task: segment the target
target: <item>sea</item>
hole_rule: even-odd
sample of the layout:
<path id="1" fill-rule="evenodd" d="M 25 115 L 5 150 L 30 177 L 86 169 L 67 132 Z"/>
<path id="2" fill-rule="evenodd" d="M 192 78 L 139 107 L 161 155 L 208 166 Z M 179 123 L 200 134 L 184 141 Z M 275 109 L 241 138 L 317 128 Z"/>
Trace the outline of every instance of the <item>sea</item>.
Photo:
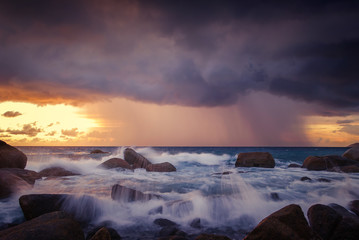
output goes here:
<path id="1" fill-rule="evenodd" d="M 123 158 L 125 147 L 17 147 L 28 156 L 27 169 L 37 171 L 54 166 L 59 166 L 82 175 L 37 180 L 33 188 L 25 188 L 8 199 L 0 201 L 0 223 L 20 223 L 25 220 L 18 202 L 20 196 L 26 194 L 71 194 L 75 196 L 65 202 L 65 208 L 77 218 L 88 222 L 85 232 L 96 226 L 103 225 L 114 228 L 124 239 L 155 239 L 162 228 L 153 223 L 155 219 L 164 218 L 177 223 L 180 229 L 190 238 L 202 233 L 225 235 L 232 239 L 241 239 L 257 225 L 265 217 L 289 204 L 299 204 L 306 217 L 309 206 L 319 203 L 324 204 L 336 203 L 346 207 L 351 200 L 359 199 L 359 173 L 342 173 L 323 171 L 309 171 L 303 168 L 287 168 L 290 163 L 302 164 L 305 158 L 309 156 L 341 155 L 349 148 L 333 147 L 133 147 L 133 149 L 147 158 L 153 163 L 170 162 L 176 167 L 177 171 L 168 173 L 148 172 L 143 169 L 130 170 L 116 169 L 102 169 L 97 166 L 106 160 L 116 157 Z M 275 168 L 235 168 L 237 154 L 244 152 L 270 152 L 275 160 Z M 116 183 L 142 192 L 161 196 L 161 199 L 153 199 L 149 201 L 119 202 L 111 199 L 111 189 Z M 96 148 L 108 153 L 104 154 L 89 154 Z M 308 177 L 312 181 L 301 181 L 301 177 Z"/>

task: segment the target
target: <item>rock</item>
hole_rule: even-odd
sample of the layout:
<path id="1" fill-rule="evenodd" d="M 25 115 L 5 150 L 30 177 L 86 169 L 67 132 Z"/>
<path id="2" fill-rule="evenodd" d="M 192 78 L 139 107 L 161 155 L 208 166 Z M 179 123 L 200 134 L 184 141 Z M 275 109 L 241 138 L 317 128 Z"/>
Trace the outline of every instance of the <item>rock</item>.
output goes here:
<path id="1" fill-rule="evenodd" d="M 54 212 L 45 214 L 16 226 L 2 231 L 0 231 L 0 240 L 28 240 L 32 239 L 41 240 L 57 239 L 76 240 L 84 240 L 84 234 L 79 224 L 66 214 L 63 212 Z"/>
<path id="2" fill-rule="evenodd" d="M 99 167 L 107 169 L 117 168 L 132 169 L 132 167 L 124 160 L 120 158 L 112 158 L 104 162 L 97 166 Z"/>
<path id="3" fill-rule="evenodd" d="M 224 171 L 226 172 L 216 172 L 211 174 L 211 175 L 218 176 L 219 174 L 219 176 L 232 174 L 234 172 L 228 171 Z"/>
<path id="4" fill-rule="evenodd" d="M 166 226 L 161 229 L 159 233 L 159 236 L 162 237 L 177 235 L 180 231 L 177 227 L 172 225 L 173 226 Z"/>
<path id="5" fill-rule="evenodd" d="M 357 165 L 349 165 L 351 166 L 346 166 L 332 169 L 335 170 L 333 171 L 348 173 L 358 173 L 359 171 L 359 166 Z"/>
<path id="6" fill-rule="evenodd" d="M 101 228 L 96 232 L 94 236 L 89 239 L 91 240 L 111 240 L 111 237 L 109 232 L 106 227 L 103 227 Z"/>
<path id="7" fill-rule="evenodd" d="M 275 201 L 281 201 L 280 197 L 279 197 L 278 193 L 273 192 L 271 193 L 270 194 L 270 198 Z"/>
<path id="8" fill-rule="evenodd" d="M 248 152 L 246 153 L 239 153 L 235 165 L 235 167 L 257 167 L 270 168 L 274 168 L 275 164 L 275 162 L 271 154 L 267 152 Z"/>
<path id="9" fill-rule="evenodd" d="M 108 154 L 108 152 L 105 152 L 101 150 L 97 149 L 95 150 L 93 150 L 89 153 L 92 154 Z"/>
<path id="10" fill-rule="evenodd" d="M 176 169 L 172 164 L 168 162 L 163 162 L 165 163 L 151 164 L 147 165 L 146 170 L 152 172 L 171 172 L 176 171 Z"/>
<path id="11" fill-rule="evenodd" d="M 314 232 L 315 232 L 324 240 L 330 239 L 334 232 L 335 228 L 342 219 L 342 216 L 339 214 L 332 208 L 328 206 L 320 204 L 315 204 L 309 208 L 307 214 L 310 225 Z"/>
<path id="12" fill-rule="evenodd" d="M 18 168 L 2 168 L 1 170 L 0 168 L 0 172 L 6 171 L 18 177 L 19 177 L 25 181 L 29 184 L 33 185 L 34 184 L 36 180 L 41 178 L 40 174 L 36 172 L 31 170 L 27 170 Z"/>
<path id="13" fill-rule="evenodd" d="M 344 152 L 344 154 L 342 156 L 348 159 L 353 160 L 359 162 L 359 146 L 355 148 L 351 148 Z"/>
<path id="14" fill-rule="evenodd" d="M 52 167 L 44 169 L 38 173 L 41 175 L 39 176 L 44 177 L 56 177 L 69 176 L 80 175 L 80 174 L 69 171 L 61 167 Z"/>
<path id="15" fill-rule="evenodd" d="M 354 200 L 350 202 L 349 205 L 349 209 L 353 212 L 358 216 L 359 216 L 359 200 Z"/>
<path id="16" fill-rule="evenodd" d="M 154 224 L 158 225 L 162 227 L 174 226 L 178 225 L 176 223 L 167 219 L 161 218 L 156 219 L 154 220 Z"/>
<path id="17" fill-rule="evenodd" d="M 359 233 L 359 217 L 356 215 L 351 213 L 343 207 L 339 205 L 335 204 L 330 204 L 329 206 L 333 208 L 336 212 L 342 216 L 342 220 L 338 223 L 334 230 L 333 234 L 330 239 L 339 239 L 354 240 L 358 239 Z"/>
<path id="18" fill-rule="evenodd" d="M 348 146 L 346 147 L 353 148 L 359 148 L 359 143 L 354 143 L 352 144 L 351 144 Z"/>
<path id="19" fill-rule="evenodd" d="M 331 170 L 336 167 L 341 167 L 346 166 L 353 165 L 357 164 L 357 162 L 352 160 L 347 159 L 340 156 L 332 155 L 330 156 L 310 156 L 305 159 L 303 163 L 303 168 L 307 168 L 309 170 L 314 170 L 318 171 L 323 170 Z"/>
<path id="20" fill-rule="evenodd" d="M 20 177 L 8 171 L 0 169 L 0 199 L 6 198 L 11 196 L 13 193 L 18 192 L 24 189 L 27 189 L 32 187 L 33 186 Z"/>
<path id="21" fill-rule="evenodd" d="M 107 229 L 105 230 L 109 233 L 110 237 L 111 240 L 121 240 L 121 236 L 118 234 L 116 230 L 110 227 L 106 227 L 100 226 L 91 230 L 87 235 L 86 240 L 94 240 L 93 237 L 102 229 Z"/>
<path id="22" fill-rule="evenodd" d="M 306 176 L 303 177 L 299 180 L 304 181 L 312 181 L 312 179 Z"/>
<path id="23" fill-rule="evenodd" d="M 256 226 L 254 230 L 249 233 L 244 239 L 248 240 L 257 239 L 265 240 L 268 239 L 285 240 L 289 239 L 293 240 L 306 239 L 320 239 L 316 238 L 314 233 L 309 226 L 299 205 L 291 204 L 273 213 L 264 219 Z"/>
<path id="24" fill-rule="evenodd" d="M 195 220 L 194 218 L 190 224 L 191 227 L 194 228 L 198 229 L 202 228 L 201 221 L 201 219 L 199 218 L 195 218 Z"/>
<path id="25" fill-rule="evenodd" d="M 17 168 L 24 169 L 27 163 L 27 156 L 22 152 L 16 148 L 9 145 L 3 141 L 0 140 L 0 168 Z"/>
<path id="26" fill-rule="evenodd" d="M 301 165 L 294 163 L 290 164 L 289 163 L 288 168 L 301 168 Z"/>
<path id="27" fill-rule="evenodd" d="M 111 196 L 112 199 L 118 201 L 124 202 L 143 201 L 148 201 L 152 199 L 160 199 L 160 197 L 156 195 L 152 194 L 146 194 L 139 191 L 122 186 L 118 184 L 117 184 L 112 187 Z"/>
<path id="28" fill-rule="evenodd" d="M 331 182 L 331 180 L 324 178 L 319 178 L 318 181 L 321 182 Z"/>
<path id="29" fill-rule="evenodd" d="M 229 240 L 231 239 L 226 236 L 221 235 L 209 234 L 204 233 L 200 235 L 195 238 L 195 240 Z"/>
<path id="30" fill-rule="evenodd" d="M 30 194 L 28 195 L 24 195 L 19 198 L 19 203 L 22 210 L 26 219 L 29 220 L 50 212 L 60 211 L 63 203 L 64 201 L 69 195 L 65 194 Z"/>
<path id="31" fill-rule="evenodd" d="M 130 148 L 126 148 L 124 152 L 124 158 L 131 166 L 132 164 L 133 169 L 140 168 L 148 168 L 146 167 L 152 163 L 144 157 L 143 156 L 132 149 Z"/>

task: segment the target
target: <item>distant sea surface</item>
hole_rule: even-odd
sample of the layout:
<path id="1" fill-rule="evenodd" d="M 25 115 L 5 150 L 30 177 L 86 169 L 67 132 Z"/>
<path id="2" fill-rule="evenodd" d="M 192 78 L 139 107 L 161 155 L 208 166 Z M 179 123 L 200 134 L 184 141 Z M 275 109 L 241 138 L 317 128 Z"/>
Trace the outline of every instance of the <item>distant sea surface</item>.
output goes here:
<path id="1" fill-rule="evenodd" d="M 153 163 L 170 162 L 177 168 L 176 172 L 165 173 L 147 172 L 143 169 L 136 169 L 135 171 L 116 169 L 107 170 L 96 167 L 101 163 L 113 157 L 123 158 L 124 147 L 17 147 L 29 157 L 26 169 L 37 171 L 53 166 L 58 166 L 82 174 L 77 176 L 38 180 L 32 189 L 24 190 L 6 201 L 0 202 L 0 223 L 20 222 L 24 220 L 18 201 L 20 195 L 34 193 L 63 193 L 74 194 L 78 198 L 67 204 L 79 215 L 86 215 L 94 226 L 106 223 L 117 230 L 124 239 L 150 239 L 157 235 L 161 227 L 152 224 L 156 218 L 165 218 L 178 223 L 183 231 L 193 236 L 202 232 L 222 234 L 234 239 L 241 239 L 265 217 L 286 205 L 294 203 L 300 205 L 305 215 L 310 206 L 317 203 L 327 204 L 336 203 L 346 207 L 350 200 L 359 199 L 359 173 L 350 174 L 322 171 L 310 171 L 300 168 L 288 168 L 289 164 L 296 163 L 301 165 L 307 156 L 341 155 L 349 148 L 315 147 L 133 147 L 137 151 Z M 272 169 L 262 168 L 234 168 L 237 154 L 243 152 L 258 152 L 270 152 L 275 159 L 276 166 Z M 115 183 L 147 193 L 160 195 L 163 199 L 144 202 L 121 203 L 111 200 L 111 188 Z M 201 219 L 201 229 L 192 227 L 190 223 L 197 218 Z M 89 154 L 94 149 L 100 149 L 108 154 Z M 313 181 L 300 181 L 303 176 L 309 177 Z M 91 201 L 82 196 L 90 196 Z M 221 175 L 224 171 L 231 174 Z M 154 211 L 161 208 L 162 212 Z"/>

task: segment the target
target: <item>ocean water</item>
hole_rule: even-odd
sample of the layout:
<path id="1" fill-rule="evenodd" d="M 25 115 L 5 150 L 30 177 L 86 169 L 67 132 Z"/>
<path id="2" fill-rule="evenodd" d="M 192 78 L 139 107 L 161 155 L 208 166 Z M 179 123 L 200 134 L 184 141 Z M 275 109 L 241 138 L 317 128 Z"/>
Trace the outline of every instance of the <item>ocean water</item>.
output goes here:
<path id="1" fill-rule="evenodd" d="M 165 173 L 147 172 L 143 169 L 129 170 L 112 169 L 107 170 L 96 167 L 101 163 L 113 157 L 123 158 L 124 147 L 19 147 L 28 157 L 27 169 L 37 171 L 53 166 L 59 166 L 82 174 L 77 176 L 37 180 L 33 188 L 23 189 L 10 198 L 0 202 L 0 223 L 19 223 L 25 220 L 17 200 L 20 195 L 34 193 L 68 193 L 76 196 L 65 201 L 64 207 L 79 219 L 89 221 L 88 226 L 106 225 L 115 228 L 124 239 L 153 239 L 161 229 L 152 222 L 158 218 L 166 218 L 179 224 L 179 228 L 192 237 L 204 232 L 226 235 L 232 239 L 241 239 L 264 218 L 273 212 L 289 204 L 295 203 L 300 205 L 305 215 L 310 206 L 317 203 L 327 204 L 336 203 L 346 207 L 351 200 L 359 199 L 359 173 L 350 174 L 321 171 L 310 171 L 300 168 L 287 168 L 290 163 L 301 164 L 307 156 L 342 155 L 348 148 L 234 147 L 134 147 L 135 150 L 147 158 L 153 163 L 170 162 L 177 168 L 176 172 Z M 266 151 L 271 153 L 275 159 L 276 165 L 274 169 L 258 168 L 234 168 L 238 152 Z M 126 203 L 111 200 L 111 189 L 114 184 L 118 184 L 147 193 L 160 195 L 163 199 L 154 199 L 147 202 L 136 202 Z M 197 218 L 201 220 L 201 228 L 191 227 L 191 222 Z M 89 154 L 93 149 L 101 149 L 109 154 Z M 311 182 L 299 180 L 304 176 L 311 177 Z M 331 182 L 319 181 L 323 177 Z M 220 174 L 228 171 L 232 174 Z M 162 207 L 162 212 L 155 211 Z"/>

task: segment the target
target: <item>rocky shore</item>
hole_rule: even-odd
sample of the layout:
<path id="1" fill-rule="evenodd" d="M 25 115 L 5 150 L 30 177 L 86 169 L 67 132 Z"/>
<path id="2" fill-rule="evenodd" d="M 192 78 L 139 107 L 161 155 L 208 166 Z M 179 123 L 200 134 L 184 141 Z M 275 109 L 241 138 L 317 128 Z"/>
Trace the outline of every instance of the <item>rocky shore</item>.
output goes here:
<path id="1" fill-rule="evenodd" d="M 105 223 L 95 226 L 89 224 L 90 220 L 99 213 L 92 203 L 96 201 L 89 195 L 84 195 L 80 197 L 70 194 L 26 194 L 19 197 L 19 204 L 26 220 L 22 223 L 5 226 L 0 226 L 0 240 L 29 239 L 84 239 L 88 240 L 121 239 L 121 232 L 118 232 L 109 225 Z M 359 233 L 359 200 L 353 200 L 342 206 L 334 203 L 326 205 L 320 204 L 313 204 L 305 214 L 301 207 L 295 204 L 288 205 L 276 211 L 263 219 L 253 230 L 248 232 L 244 239 L 324 239 L 358 239 Z M 0 201 L 5 201 L 15 193 L 31 188 L 37 180 L 49 178 L 58 178 L 79 175 L 80 173 L 67 170 L 61 167 L 52 167 L 44 169 L 38 172 L 26 170 L 27 159 L 26 154 L 0 140 Z M 293 165 L 287 167 L 300 167 L 312 171 L 325 171 L 340 172 L 344 174 L 359 172 L 359 149 L 355 147 L 345 152 L 342 156 L 309 156 L 304 160 L 302 165 Z M 136 169 L 141 168 L 149 172 L 174 172 L 178 169 L 169 162 L 155 164 L 131 148 L 127 148 L 124 152 L 124 159 L 118 158 L 111 158 L 98 165 L 98 168 L 109 169 L 125 169 L 130 171 Z M 152 239 L 230 239 L 229 237 L 205 232 L 195 235 L 186 233 L 179 224 L 164 218 L 158 218 L 153 223 L 159 230 Z M 115 184 L 110 191 L 112 200 L 124 204 L 136 202 L 147 202 L 154 199 L 162 199 L 160 195 L 145 193 L 121 184 Z M 271 154 L 267 152 L 239 153 L 234 167 L 252 167 L 275 168 L 275 161 Z M 67 204 L 74 201 L 82 202 L 86 209 L 86 214 L 80 214 L 72 207 Z M 192 220 L 190 226 L 197 229 L 201 229 L 201 218 Z M 161 208 L 152 209 L 148 214 L 161 213 Z M 91 154 L 105 154 L 105 152 L 96 151 Z M 227 175 L 232 172 L 226 172 L 219 175 Z M 272 198 L 279 198 L 274 192 Z M 304 177 L 302 181 L 312 181 Z M 325 178 L 317 181 L 330 181 Z M 171 204 L 187 204 L 174 202 Z"/>

